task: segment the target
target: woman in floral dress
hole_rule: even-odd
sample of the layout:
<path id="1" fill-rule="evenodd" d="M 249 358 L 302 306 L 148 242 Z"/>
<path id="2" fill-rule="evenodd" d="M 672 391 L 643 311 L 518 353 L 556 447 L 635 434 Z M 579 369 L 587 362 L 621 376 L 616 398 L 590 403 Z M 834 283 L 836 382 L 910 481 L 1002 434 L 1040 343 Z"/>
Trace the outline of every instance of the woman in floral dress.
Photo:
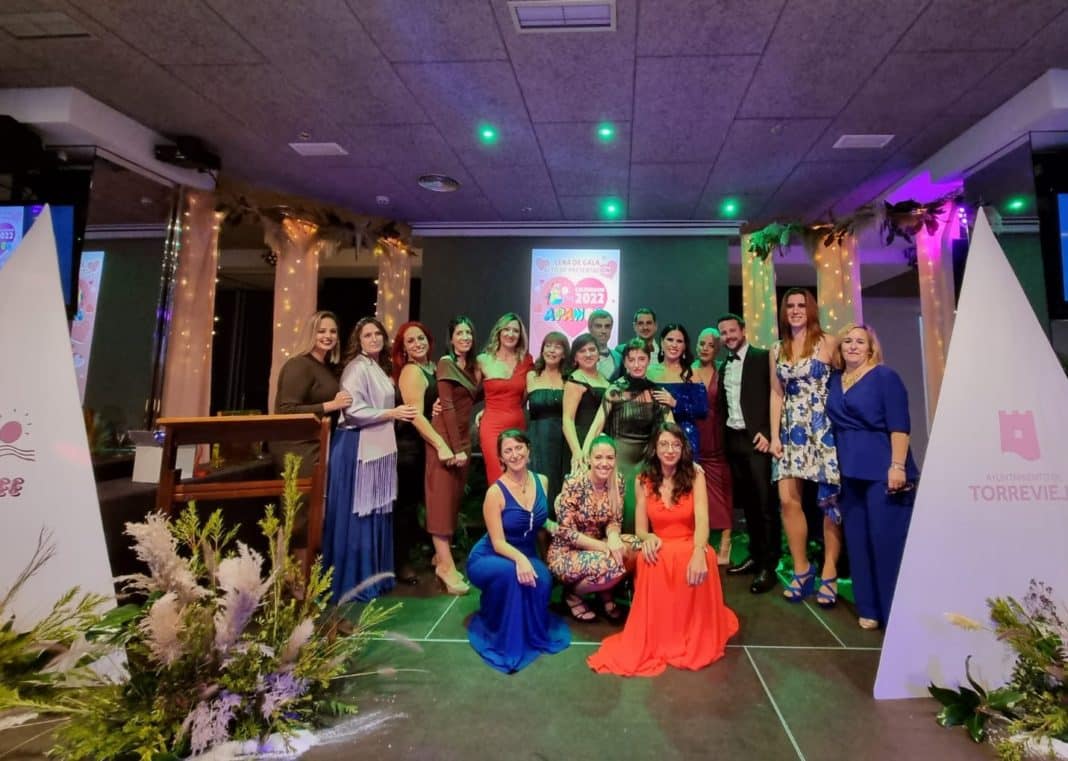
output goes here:
<path id="1" fill-rule="evenodd" d="M 820 328 L 816 298 L 805 288 L 792 288 L 785 293 L 780 310 L 780 334 L 784 338 L 772 347 L 771 410 L 771 428 L 772 480 L 778 483 L 783 522 L 793 562 L 794 573 L 783 594 L 790 602 L 800 602 L 815 589 L 818 605 L 832 608 L 837 600 L 837 564 L 842 544 L 842 530 L 835 502 L 839 484 L 839 470 L 832 426 L 826 411 L 828 387 L 837 342 Z M 824 510 L 824 564 L 817 584 L 816 570 L 807 557 L 807 523 L 801 500 L 802 480 L 818 482 L 820 503 Z"/>
<path id="2" fill-rule="evenodd" d="M 573 617 L 580 621 L 593 621 L 597 615 L 587 606 L 584 595 L 598 593 L 604 617 L 614 621 L 622 618 L 622 611 L 612 598 L 612 589 L 633 566 L 634 558 L 641 545 L 635 536 L 621 534 L 624 481 L 616 466 L 616 445 L 612 438 L 601 435 L 591 443 L 589 470 L 573 473 L 565 480 L 557 505 L 558 524 L 548 523 L 552 538 L 547 563 L 550 570 L 565 586 L 565 601 Z"/>

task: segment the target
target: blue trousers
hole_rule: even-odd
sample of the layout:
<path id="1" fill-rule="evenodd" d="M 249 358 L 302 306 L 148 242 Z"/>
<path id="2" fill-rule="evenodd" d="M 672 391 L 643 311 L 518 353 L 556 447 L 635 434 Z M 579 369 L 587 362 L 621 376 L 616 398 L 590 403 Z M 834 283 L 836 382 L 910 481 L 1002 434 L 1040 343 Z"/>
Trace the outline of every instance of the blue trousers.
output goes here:
<path id="1" fill-rule="evenodd" d="M 885 625 L 889 614 L 912 513 L 915 491 L 886 494 L 886 481 L 870 481 L 842 476 L 839 503 L 852 574 L 853 589 L 859 616 L 876 620 Z"/>

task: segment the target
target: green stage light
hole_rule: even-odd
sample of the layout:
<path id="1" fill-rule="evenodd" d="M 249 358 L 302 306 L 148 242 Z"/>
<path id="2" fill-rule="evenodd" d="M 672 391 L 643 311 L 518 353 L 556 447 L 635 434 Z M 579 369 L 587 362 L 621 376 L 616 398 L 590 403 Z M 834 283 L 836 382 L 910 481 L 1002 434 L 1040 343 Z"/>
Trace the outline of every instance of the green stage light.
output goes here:
<path id="1" fill-rule="evenodd" d="M 478 128 L 478 135 L 479 139 L 483 144 L 490 145 L 496 143 L 499 138 L 499 134 L 497 128 L 492 125 L 483 123 Z"/>
<path id="2" fill-rule="evenodd" d="M 599 140 L 603 142 L 612 142 L 616 136 L 616 129 L 613 124 L 606 122 L 601 122 L 596 129 L 596 134 Z"/>
<path id="3" fill-rule="evenodd" d="M 1011 213 L 1019 213 L 1025 210 L 1027 206 L 1027 200 L 1023 197 L 1015 197 L 1008 200 L 1005 206 L 1006 210 Z"/>
<path id="4" fill-rule="evenodd" d="M 600 206 L 601 216 L 606 219 L 618 219 L 623 215 L 624 207 L 621 199 L 609 197 L 602 200 Z"/>
<path id="5" fill-rule="evenodd" d="M 736 199 L 728 198 L 722 201 L 720 208 L 721 217 L 730 218 L 737 216 L 740 210 L 740 204 Z"/>

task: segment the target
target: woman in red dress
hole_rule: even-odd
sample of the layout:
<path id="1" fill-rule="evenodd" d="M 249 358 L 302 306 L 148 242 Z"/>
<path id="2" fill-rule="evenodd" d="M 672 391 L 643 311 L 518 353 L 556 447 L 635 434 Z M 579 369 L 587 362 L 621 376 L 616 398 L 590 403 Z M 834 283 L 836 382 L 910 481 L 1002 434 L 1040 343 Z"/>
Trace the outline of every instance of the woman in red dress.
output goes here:
<path id="1" fill-rule="evenodd" d="M 485 464 L 487 483 L 492 485 L 500 478 L 503 472 L 496 450 L 499 433 L 509 429 L 526 430 L 524 407 L 526 392 L 526 377 L 534 362 L 527 350 L 528 342 L 526 330 L 518 314 L 510 312 L 500 317 L 493 327 L 484 351 L 477 358 L 477 366 L 482 378 L 485 406 L 479 422 L 479 440 Z"/>
<path id="2" fill-rule="evenodd" d="M 672 423 L 660 423 L 648 447 L 644 466 L 637 483 L 636 534 L 642 541 L 642 552 L 639 556 L 634 601 L 623 632 L 606 638 L 597 652 L 588 658 L 588 665 L 597 672 L 633 676 L 656 676 L 669 665 L 697 671 L 723 656 L 727 640 L 739 631 L 737 617 L 724 603 L 714 552 L 708 545 L 707 496 L 703 471 L 695 466 L 686 435 L 680 427 Z"/>

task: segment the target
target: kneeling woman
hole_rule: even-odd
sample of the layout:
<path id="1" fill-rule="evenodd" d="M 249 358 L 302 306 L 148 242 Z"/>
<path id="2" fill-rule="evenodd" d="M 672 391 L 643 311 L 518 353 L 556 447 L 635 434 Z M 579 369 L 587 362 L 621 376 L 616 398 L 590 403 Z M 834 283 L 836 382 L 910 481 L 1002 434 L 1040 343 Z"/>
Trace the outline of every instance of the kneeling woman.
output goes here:
<path id="1" fill-rule="evenodd" d="M 623 633 L 606 638 L 598 651 L 586 661 L 595 671 L 630 676 L 656 676 L 668 665 L 696 671 L 723 656 L 727 640 L 739 630 L 737 616 L 725 606 L 714 553 L 708 545 L 707 494 L 702 470 L 696 467 L 684 431 L 673 423 L 660 424 L 649 443 L 642 471 L 637 483 L 636 528 L 643 547 L 638 562 L 634 601 Z"/>
<path id="2" fill-rule="evenodd" d="M 557 653 L 570 645 L 570 633 L 565 623 L 547 610 L 553 581 L 548 569 L 537 556 L 536 538 L 547 517 L 546 478 L 528 470 L 530 439 L 518 429 L 507 429 L 498 436 L 496 451 L 504 473 L 487 491 L 483 508 L 487 534 L 473 548 L 467 560 L 468 579 L 481 590 L 480 608 L 471 619 L 468 632 L 469 642 L 490 666 L 505 673 L 513 673 L 530 664 L 540 653 Z"/>
<path id="3" fill-rule="evenodd" d="M 612 438 L 601 434 L 592 442 L 589 458 L 589 470 L 571 474 L 565 481 L 557 505 L 558 524 L 549 524 L 553 537 L 548 553 L 548 567 L 567 589 L 565 600 L 573 617 L 581 621 L 593 621 L 597 616 L 586 604 L 583 597 L 590 593 L 599 593 L 603 614 L 610 620 L 619 620 L 624 614 L 612 598 L 612 588 L 632 569 L 640 544 L 635 535 L 621 535 L 622 512 L 625 483 L 616 466 L 616 445 Z"/>

